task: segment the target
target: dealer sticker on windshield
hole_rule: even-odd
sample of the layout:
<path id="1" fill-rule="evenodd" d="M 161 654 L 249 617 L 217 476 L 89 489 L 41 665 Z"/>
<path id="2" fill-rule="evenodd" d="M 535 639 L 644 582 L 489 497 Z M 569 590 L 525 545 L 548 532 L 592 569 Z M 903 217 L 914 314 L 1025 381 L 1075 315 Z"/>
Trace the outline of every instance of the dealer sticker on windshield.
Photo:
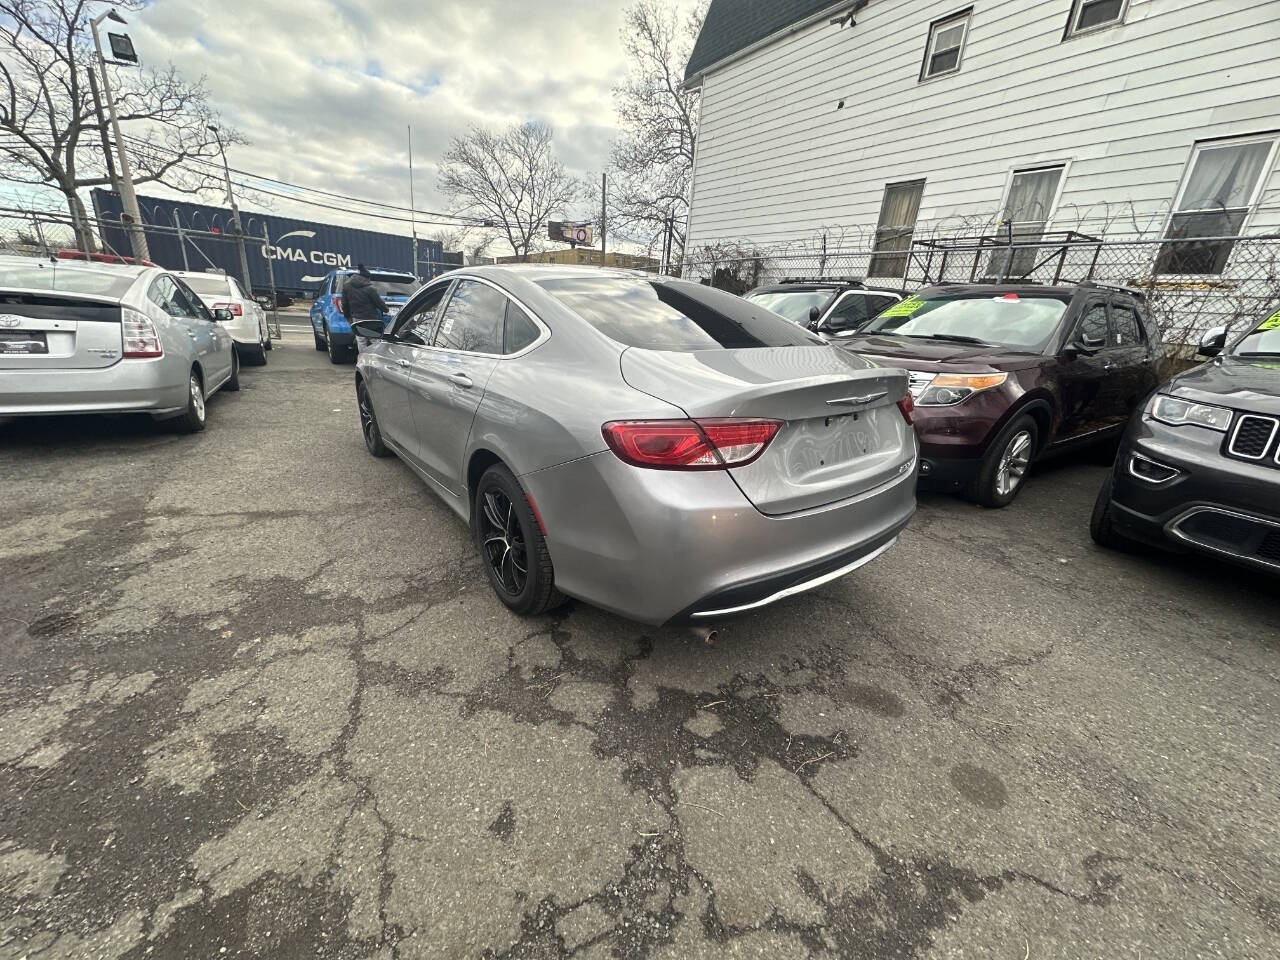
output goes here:
<path id="1" fill-rule="evenodd" d="M 914 295 L 902 300 L 890 307 L 880 313 L 878 317 L 883 318 L 890 317 L 909 317 L 919 309 L 924 303 L 919 296 Z"/>
<path id="2" fill-rule="evenodd" d="M 1280 329 L 1280 310 L 1277 311 L 1262 323 L 1258 329 L 1260 331 L 1267 331 L 1275 329 Z"/>

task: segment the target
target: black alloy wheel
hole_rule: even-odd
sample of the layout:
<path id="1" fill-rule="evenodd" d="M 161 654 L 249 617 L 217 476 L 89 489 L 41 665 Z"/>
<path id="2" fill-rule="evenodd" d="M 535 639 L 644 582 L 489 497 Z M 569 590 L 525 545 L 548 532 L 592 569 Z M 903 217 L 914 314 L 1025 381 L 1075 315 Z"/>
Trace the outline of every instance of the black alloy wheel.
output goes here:
<path id="1" fill-rule="evenodd" d="M 526 539 L 521 522 L 513 504 L 504 491 L 495 487 L 482 493 L 479 523 L 481 547 L 484 558 L 490 569 L 492 581 L 511 599 L 519 598 L 524 592 L 528 581 L 528 565 Z"/>

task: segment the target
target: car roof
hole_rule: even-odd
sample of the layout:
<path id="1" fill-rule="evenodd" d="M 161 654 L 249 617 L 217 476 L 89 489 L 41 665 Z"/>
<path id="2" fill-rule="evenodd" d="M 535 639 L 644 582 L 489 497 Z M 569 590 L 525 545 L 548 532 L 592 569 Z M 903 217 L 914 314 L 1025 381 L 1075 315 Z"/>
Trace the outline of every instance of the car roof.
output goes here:
<path id="1" fill-rule="evenodd" d="M 50 266 L 55 266 L 60 270 L 84 270 L 98 272 L 109 272 L 136 277 L 146 272 L 160 269 L 154 266 L 134 264 L 119 264 L 96 261 L 87 261 L 62 258 L 53 258 L 16 255 L 0 255 L 0 268 L 7 266 L 30 266 L 33 261 L 41 262 Z"/>
<path id="2" fill-rule="evenodd" d="M 483 265 L 460 268 L 450 273 L 463 273 L 497 280 L 502 277 L 518 277 L 526 280 L 565 279 L 583 277 L 597 277 L 663 280 L 674 279 L 643 271 L 618 268 L 572 265 L 525 263 Z"/>
<path id="3" fill-rule="evenodd" d="M 1082 291 L 1090 290 L 1124 294 L 1143 300 L 1142 292 L 1122 286 L 1085 281 L 1080 283 L 1059 284 L 1053 285 L 1023 282 L 993 283 L 951 283 L 926 286 L 917 291 L 916 295 L 947 293 L 1001 294 L 1012 293 L 1029 296 L 1045 296 L 1062 299 L 1070 299 Z"/>
<path id="4" fill-rule="evenodd" d="M 168 272 L 176 276 L 183 277 L 212 277 L 224 279 L 224 280 L 231 279 L 228 274 L 209 271 L 175 270 L 169 270 Z"/>
<path id="5" fill-rule="evenodd" d="M 871 294 L 888 292 L 900 295 L 907 294 L 904 289 L 887 285 L 867 284 L 861 281 L 842 279 L 825 280 L 821 279 L 812 280 L 786 280 L 779 283 L 762 285 L 751 290 L 747 294 L 762 293 L 799 292 L 823 289 L 836 289 L 845 288 L 845 292 L 861 292 Z"/>

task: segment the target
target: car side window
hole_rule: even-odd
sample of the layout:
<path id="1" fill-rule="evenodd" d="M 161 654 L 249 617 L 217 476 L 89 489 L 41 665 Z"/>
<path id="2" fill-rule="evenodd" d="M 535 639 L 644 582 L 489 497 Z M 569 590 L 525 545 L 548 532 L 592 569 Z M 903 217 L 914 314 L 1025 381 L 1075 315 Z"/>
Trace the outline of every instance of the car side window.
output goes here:
<path id="1" fill-rule="evenodd" d="M 1117 346 L 1130 346 L 1143 344 L 1143 337 L 1142 328 L 1135 310 L 1131 305 L 1123 303 L 1112 303 L 1113 344 Z"/>
<path id="2" fill-rule="evenodd" d="M 827 319 L 825 326 L 830 331 L 840 331 L 856 328 L 870 319 L 868 297 L 859 293 L 850 293 L 845 295 L 836 306 Z"/>
<path id="3" fill-rule="evenodd" d="M 428 292 L 406 309 L 401 311 L 392 330 L 392 337 L 401 342 L 421 346 L 429 345 L 444 297 L 450 286 L 450 283 L 443 283 Z"/>
<path id="4" fill-rule="evenodd" d="M 1094 302 L 1087 307 L 1077 328 L 1077 337 L 1087 346 L 1093 348 L 1100 348 L 1106 346 L 1108 342 L 1108 332 L 1107 313 L 1105 304 L 1101 302 Z"/>
<path id="5" fill-rule="evenodd" d="M 164 275 L 157 278 L 152 284 L 148 291 L 148 298 L 168 314 L 176 318 L 187 319 L 203 319 L 191 306 L 184 293 L 180 290 L 172 276 Z"/>
<path id="6" fill-rule="evenodd" d="M 442 316 L 432 344 L 441 348 L 475 353 L 500 354 L 502 350 L 504 321 L 507 298 L 497 289 L 473 280 L 460 280 L 455 287 Z"/>
<path id="7" fill-rule="evenodd" d="M 508 355 L 516 353 L 535 343 L 541 334 L 541 330 L 515 302 L 508 301 L 506 308 L 503 347 L 501 353 Z"/>
<path id="8" fill-rule="evenodd" d="M 210 322 L 215 322 L 211 311 L 206 307 L 204 303 L 181 279 L 172 278 L 177 290 L 177 294 L 184 303 L 189 316 Z"/>

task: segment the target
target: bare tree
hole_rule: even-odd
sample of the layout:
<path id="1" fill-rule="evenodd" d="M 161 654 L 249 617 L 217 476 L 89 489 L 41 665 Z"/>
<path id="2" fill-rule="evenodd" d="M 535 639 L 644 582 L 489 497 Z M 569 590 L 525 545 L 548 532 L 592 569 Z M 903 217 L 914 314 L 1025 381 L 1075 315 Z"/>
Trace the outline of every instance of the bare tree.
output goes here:
<path id="1" fill-rule="evenodd" d="M 483 228 L 477 228 L 466 225 L 437 228 L 429 238 L 440 243 L 444 252 L 462 252 L 464 264 L 474 264 L 485 256 L 494 239 L 490 231 Z"/>
<path id="2" fill-rule="evenodd" d="M 12 182 L 50 186 L 63 193 L 82 247 L 92 249 L 93 237 L 78 189 L 109 185 L 98 116 L 88 78 L 97 65 L 88 23 L 107 5 L 126 10 L 141 9 L 143 0 L 123 0 L 108 5 L 104 0 L 0 0 L 0 176 Z M 221 179 L 218 167 L 205 164 L 218 158 L 218 146 L 207 125 L 218 124 L 224 143 L 245 143 L 240 134 L 224 125 L 210 105 L 203 78 L 193 83 L 183 79 L 171 64 L 157 71 L 110 68 L 118 113 L 134 168 L 134 183 L 158 181 L 188 194 L 217 186 Z"/>
<path id="3" fill-rule="evenodd" d="M 552 151 L 552 127 L 542 122 L 526 122 L 497 133 L 476 125 L 465 135 L 454 139 L 442 160 L 439 183 L 441 191 L 451 197 L 458 210 L 490 221 L 505 238 L 514 254 L 526 259 L 543 230 L 547 219 L 575 201 L 579 186 Z"/>
<path id="4" fill-rule="evenodd" d="M 629 63 L 627 78 L 612 90 L 621 131 L 613 147 L 608 200 L 610 231 L 651 247 L 659 245 L 670 217 L 674 231 L 674 251 L 683 250 L 697 130 L 697 92 L 682 88 L 683 73 L 706 11 L 708 0 L 701 0 L 690 13 L 683 15 L 673 0 L 638 0 L 625 12 L 622 40 Z M 599 186 L 595 186 L 595 209 L 599 210 Z"/>

